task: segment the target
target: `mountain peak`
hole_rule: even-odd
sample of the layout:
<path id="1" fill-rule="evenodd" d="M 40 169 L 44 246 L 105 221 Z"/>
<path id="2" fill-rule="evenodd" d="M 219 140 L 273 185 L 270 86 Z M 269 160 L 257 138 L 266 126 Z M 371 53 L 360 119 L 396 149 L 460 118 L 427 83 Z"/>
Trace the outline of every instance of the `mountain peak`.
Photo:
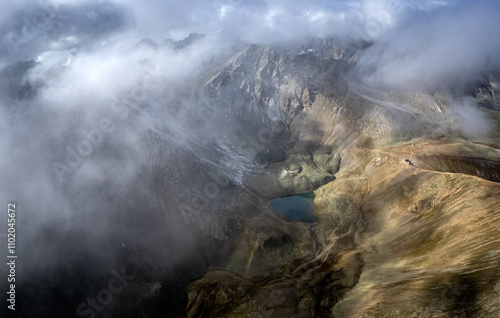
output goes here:
<path id="1" fill-rule="evenodd" d="M 163 44 L 165 46 L 170 47 L 176 50 L 179 50 L 189 46 L 198 41 L 204 38 L 205 36 L 204 34 L 192 33 L 190 33 L 187 37 L 181 40 L 175 41 L 171 39 L 166 39 Z"/>

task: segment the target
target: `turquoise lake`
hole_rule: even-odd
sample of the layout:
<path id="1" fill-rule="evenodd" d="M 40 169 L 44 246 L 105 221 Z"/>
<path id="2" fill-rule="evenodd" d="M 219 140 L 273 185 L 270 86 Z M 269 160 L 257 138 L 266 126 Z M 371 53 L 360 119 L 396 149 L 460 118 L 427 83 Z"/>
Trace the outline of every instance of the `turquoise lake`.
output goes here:
<path id="1" fill-rule="evenodd" d="M 303 222 L 310 223 L 316 223 L 316 218 L 313 212 L 313 208 L 314 206 L 313 202 L 314 194 L 308 193 L 309 194 L 293 195 L 287 196 L 274 199 L 269 202 L 271 209 L 286 219 L 290 220 Z"/>

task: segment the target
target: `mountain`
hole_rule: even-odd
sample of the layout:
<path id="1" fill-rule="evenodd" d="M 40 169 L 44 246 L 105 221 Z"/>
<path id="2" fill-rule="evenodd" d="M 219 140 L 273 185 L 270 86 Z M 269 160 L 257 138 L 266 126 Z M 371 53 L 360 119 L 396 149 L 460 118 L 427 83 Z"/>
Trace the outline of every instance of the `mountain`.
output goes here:
<path id="1" fill-rule="evenodd" d="M 46 274 L 28 272 L 20 286 L 40 291 L 21 295 L 20 303 L 48 304 L 39 316 L 77 316 L 118 317 L 496 317 L 500 316 L 500 235 L 497 224 L 500 218 L 500 111 L 498 71 L 473 79 L 465 94 L 448 91 L 386 90 L 365 85 L 355 72 L 358 61 L 370 46 L 370 42 L 315 38 L 303 43 L 284 43 L 272 46 L 256 45 L 229 47 L 230 57 L 215 59 L 185 88 L 167 80 L 151 97 L 114 104 L 120 111 L 114 130 L 82 165 L 73 167 L 61 184 L 78 216 L 71 220 L 60 218 L 60 226 L 79 223 L 91 225 L 91 229 L 54 231 L 58 224 L 45 225 L 25 241 L 45 242 L 65 258 L 63 263 L 43 263 Z M 298 194 L 314 202 L 315 223 L 286 220 L 271 209 L 269 200 Z M 35 62 L 30 61 L 5 69 L 10 98 L 29 102 L 40 87 L 22 81 Z M 167 40 L 161 45 L 147 38 L 133 48 L 164 55 L 164 50 L 182 52 L 205 38 L 193 33 L 182 41 Z M 66 144 L 80 146 L 78 136 L 65 135 Z M 64 124 L 70 126 L 80 120 L 76 113 Z M 23 261 L 35 263 L 37 255 L 25 255 Z M 54 114 L 39 109 L 39 115 L 52 119 Z M 92 299 L 100 299 L 105 306 L 92 305 Z M 110 282 L 124 283 L 119 292 Z"/>
<path id="2" fill-rule="evenodd" d="M 342 43 L 337 40 L 317 40 L 300 48 L 279 48 L 250 46 L 234 56 L 202 88 L 215 110 L 236 118 L 245 117 L 254 131 L 260 129 L 280 133 L 277 142 L 265 145 L 270 158 L 262 169 L 249 171 L 243 178 L 244 187 L 264 199 L 313 191 L 317 223 L 288 222 L 274 215 L 264 200 L 257 209 L 265 212 L 250 219 L 242 225 L 229 252 L 200 279 L 188 285 L 187 317 L 430 317 L 437 316 L 496 317 L 500 312 L 498 296 L 500 286 L 498 230 L 500 182 L 499 112 L 496 107 L 496 83 L 493 79 L 474 90 L 482 108 L 494 122 L 491 133 L 481 138 L 465 134 L 468 119 L 474 120 L 455 111 L 445 92 L 387 92 L 367 87 L 346 76 L 364 45 Z"/>
<path id="3" fill-rule="evenodd" d="M 190 45 L 199 40 L 204 38 L 205 36 L 204 34 L 190 33 L 189 36 L 181 40 L 175 41 L 171 39 L 166 39 L 163 44 L 165 46 L 170 47 L 174 49 L 180 50 Z"/>
<path id="4" fill-rule="evenodd" d="M 204 245 L 202 252 L 205 266 L 195 266 L 197 256 L 181 262 L 179 279 L 186 284 L 185 315 L 191 317 L 497 317 L 500 312 L 500 271 L 500 235 L 498 231 L 500 186 L 500 145 L 497 83 L 494 73 L 471 89 L 480 104 L 470 106 L 474 112 L 460 112 L 447 92 L 385 91 L 365 86 L 348 75 L 369 43 L 355 43 L 334 39 L 315 39 L 305 44 L 270 47 L 251 45 L 238 52 L 214 71 L 194 92 L 171 104 L 170 114 L 181 114 L 188 104 L 195 104 L 197 111 L 188 115 L 190 127 L 172 128 L 172 133 L 156 139 L 154 156 L 157 169 L 154 176 L 158 196 L 166 210 L 177 212 L 186 223 L 196 228 Z M 313 192 L 316 222 L 312 224 L 285 220 L 270 209 L 268 201 L 276 197 Z M 133 285 L 107 313 L 105 317 L 133 317 L 137 311 L 145 313 L 144 304 L 163 302 L 157 293 L 143 294 L 140 303 L 126 304 L 123 299 L 144 289 L 154 290 L 157 282 Z M 492 127 L 487 135 L 468 128 L 475 111 L 486 114 Z"/>

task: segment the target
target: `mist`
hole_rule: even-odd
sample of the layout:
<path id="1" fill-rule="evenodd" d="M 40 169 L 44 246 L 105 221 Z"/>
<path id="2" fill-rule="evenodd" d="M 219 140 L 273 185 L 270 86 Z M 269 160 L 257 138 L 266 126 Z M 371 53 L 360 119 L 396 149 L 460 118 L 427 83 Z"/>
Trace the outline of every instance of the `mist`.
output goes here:
<path id="1" fill-rule="evenodd" d="M 367 85 L 392 89 L 409 90 L 423 90 L 432 92 L 438 90 L 444 90 L 458 87 L 464 90 L 482 74 L 498 68 L 499 64 L 500 40 L 494 35 L 500 26 L 500 8 L 498 2 L 490 1 L 461 1 L 429 11 L 417 10 L 406 13 L 406 19 L 393 22 L 394 26 L 380 32 L 373 46 L 365 52 L 358 65 L 358 74 Z"/>
<path id="2" fill-rule="evenodd" d="M 16 202 L 19 207 L 19 248 L 25 261 L 18 267 L 28 285 L 30 276 L 60 266 L 89 263 L 83 270 L 104 277 L 129 246 L 135 251 L 147 248 L 166 271 L 192 258 L 200 262 L 201 271 L 208 263 L 199 234 L 199 225 L 187 221 L 178 201 L 169 203 L 157 191 L 156 168 L 158 153 L 167 150 L 214 169 L 237 186 L 241 185 L 241 171 L 259 166 L 244 157 L 217 159 L 209 149 L 215 145 L 223 150 L 222 136 L 232 132 L 240 123 L 223 121 L 225 112 L 221 109 L 203 110 L 203 97 L 193 95 L 231 56 L 249 44 L 270 45 L 299 42 L 315 37 L 333 37 L 366 42 L 368 47 L 347 76 L 353 81 L 383 91 L 404 90 L 429 92 L 444 91 L 451 94 L 449 116 L 457 115 L 464 120 L 451 128 L 476 138 L 486 137 L 492 125 L 471 94 L 470 87 L 481 75 L 500 66 L 500 38 L 495 34 L 500 28 L 500 5 L 495 1 L 337 1 L 269 1 L 265 0 L 175 1 L 152 0 L 145 3 L 129 0 L 93 1 L 55 1 L 7 3 L 0 14 L 0 32 L 3 36 L 0 51 L 0 140 L 1 202 Z M 179 48 L 166 40 L 182 41 L 194 32 L 202 35 Z M 174 168 L 184 157 L 173 155 L 165 163 Z M 190 194 L 197 180 L 191 180 L 179 190 Z M 5 232 L 7 219 L 2 217 L 0 234 Z M 217 224 L 217 214 L 205 216 Z M 209 180 L 207 169 L 200 178 Z M 78 283 L 84 280 L 67 274 Z"/>

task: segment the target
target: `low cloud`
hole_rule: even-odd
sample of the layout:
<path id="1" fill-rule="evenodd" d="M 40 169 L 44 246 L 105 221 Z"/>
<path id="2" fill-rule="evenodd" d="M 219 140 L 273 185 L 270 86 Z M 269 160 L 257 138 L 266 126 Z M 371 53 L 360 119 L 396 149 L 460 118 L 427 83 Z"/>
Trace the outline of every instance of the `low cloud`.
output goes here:
<path id="1" fill-rule="evenodd" d="M 441 89 L 449 90 L 457 87 L 461 89 L 475 81 L 480 74 L 496 69 L 500 66 L 500 39 L 496 34 L 496 30 L 500 29 L 500 4 L 496 1 L 461 1 L 442 6 L 426 11 L 416 9 L 407 13 L 406 19 L 399 21 L 393 28 L 389 28 L 377 38 L 372 47 L 366 50 L 358 64 L 357 75 L 367 85 L 389 89 L 414 90 L 422 90 L 433 91 Z"/>
<path id="2" fill-rule="evenodd" d="M 219 65 L 238 48 L 248 43 L 265 44 L 299 41 L 313 36 L 363 39 L 372 44 L 361 56 L 352 76 L 364 85 L 387 90 L 424 90 L 429 92 L 464 87 L 481 74 L 499 66 L 500 40 L 496 33 L 500 28 L 500 5 L 494 1 L 365 1 L 347 0 L 343 1 L 227 0 L 150 1 L 146 3 L 129 0 L 91 1 L 50 0 L 35 3 L 30 1 L 6 3 L 0 14 L 0 71 L 5 72 L 0 87 L 0 138 L 2 182 L 0 189 L 0 202 L 17 201 L 23 214 L 19 227 L 24 226 L 26 250 L 32 252 L 33 267 L 41 268 L 64 263 L 67 258 L 76 259 L 90 251 L 106 259 L 120 247 L 127 231 L 145 233 L 148 227 L 157 229 L 164 245 L 156 246 L 162 252 L 166 263 L 171 264 L 191 255 L 195 240 L 188 225 L 169 224 L 170 218 L 154 214 L 159 208 L 145 207 L 156 194 L 150 191 L 152 183 L 136 183 L 143 174 L 150 173 L 156 144 L 152 140 L 151 135 L 172 146 L 193 152 L 211 142 L 211 131 L 227 129 L 206 123 L 197 103 L 183 99 L 206 81 L 214 64 Z M 453 97 L 452 110 L 461 120 L 459 129 L 470 136 L 485 136 L 490 121 L 464 89 L 460 89 Z M 179 51 L 163 41 L 169 38 L 181 40 L 193 31 L 207 35 Z M 76 251 L 56 249 L 69 236 Z M 33 241 L 47 243 L 44 254 L 29 247 Z M 94 249 L 100 238 L 110 239 L 102 248 Z M 167 254 L 166 250 L 175 252 L 179 259 Z M 152 214 L 159 218 L 143 221 Z M 151 38 L 137 45 L 143 38 Z M 182 248 L 175 247 L 182 240 Z"/>
<path id="3" fill-rule="evenodd" d="M 495 125 L 494 121 L 488 115 L 485 110 L 480 108 L 476 99 L 470 96 L 467 97 L 451 99 L 450 104 L 450 108 L 445 111 L 444 115 L 445 121 L 441 123 L 442 126 L 452 130 L 457 131 L 469 138 L 480 140 L 483 138 L 487 137 L 491 130 Z"/>
<path id="4" fill-rule="evenodd" d="M 196 105 L 185 102 L 172 113 L 168 113 L 170 105 L 180 96 L 185 96 L 206 79 L 210 65 L 227 57 L 237 43 L 273 44 L 316 36 L 336 36 L 367 40 L 372 44 L 363 54 L 354 71 L 354 77 L 367 86 L 385 89 L 424 90 L 430 91 L 465 86 L 482 73 L 499 66 L 500 41 L 495 32 L 500 29 L 499 4 L 494 1 L 402 1 L 392 0 L 340 1 L 333 4 L 328 1 L 267 1 L 223 0 L 211 1 L 191 0 L 182 2 L 153 0 L 145 4 L 129 0 L 93 1 L 52 1 L 8 3 L 2 13 L 0 27 L 3 44 L 0 54 L 0 68 L 17 76 L 7 77 L 0 100 L 2 135 L 0 145 L 9 156 L 0 161 L 1 166 L 9 180 L 18 180 L 12 188 L 4 184 L 3 199 L 17 198 L 29 201 L 34 214 L 36 204 L 40 207 L 36 213 L 40 220 L 74 215 L 91 207 L 74 206 L 74 200 L 58 182 L 61 175 L 54 171 L 54 161 L 65 165 L 64 177 L 79 185 L 115 180 L 118 187 L 134 179 L 141 167 L 148 165 L 147 146 L 142 137 L 150 131 L 177 144 L 193 144 L 191 151 L 203 146 L 207 134 L 182 129 L 184 121 L 196 124 Z M 125 115 L 113 108 L 117 101 L 140 93 L 141 82 L 146 78 L 163 83 L 159 87 L 148 90 L 150 106 L 145 109 L 136 106 L 135 111 L 143 114 L 133 121 L 121 119 Z M 472 106 L 475 102 L 465 98 L 463 103 L 457 103 L 456 110 L 468 123 L 461 128 L 468 134 L 484 136 L 488 120 Z M 92 154 L 75 168 L 68 165 L 68 159 L 89 133 L 100 128 L 104 141 L 92 149 Z M 191 32 L 205 33 L 206 37 L 180 51 L 164 43 L 166 38 L 181 39 Z M 107 159 L 104 145 L 116 144 L 130 152 L 128 156 L 118 150 L 117 159 Z M 101 127 L 103 118 L 107 120 L 103 127 L 113 124 L 116 132 L 107 134 Z M 155 109 L 159 105 L 168 110 L 163 118 Z M 12 87 L 16 87 L 30 94 L 13 94 Z M 49 208 L 57 200 L 61 213 Z M 134 46 L 145 37 L 153 38 L 139 45 Z M 206 132 L 215 127 L 205 125 Z M 38 158 L 33 165 L 32 153 Z M 30 63 L 15 64 L 33 59 Z M 458 97 L 466 97 L 461 91 Z"/>

